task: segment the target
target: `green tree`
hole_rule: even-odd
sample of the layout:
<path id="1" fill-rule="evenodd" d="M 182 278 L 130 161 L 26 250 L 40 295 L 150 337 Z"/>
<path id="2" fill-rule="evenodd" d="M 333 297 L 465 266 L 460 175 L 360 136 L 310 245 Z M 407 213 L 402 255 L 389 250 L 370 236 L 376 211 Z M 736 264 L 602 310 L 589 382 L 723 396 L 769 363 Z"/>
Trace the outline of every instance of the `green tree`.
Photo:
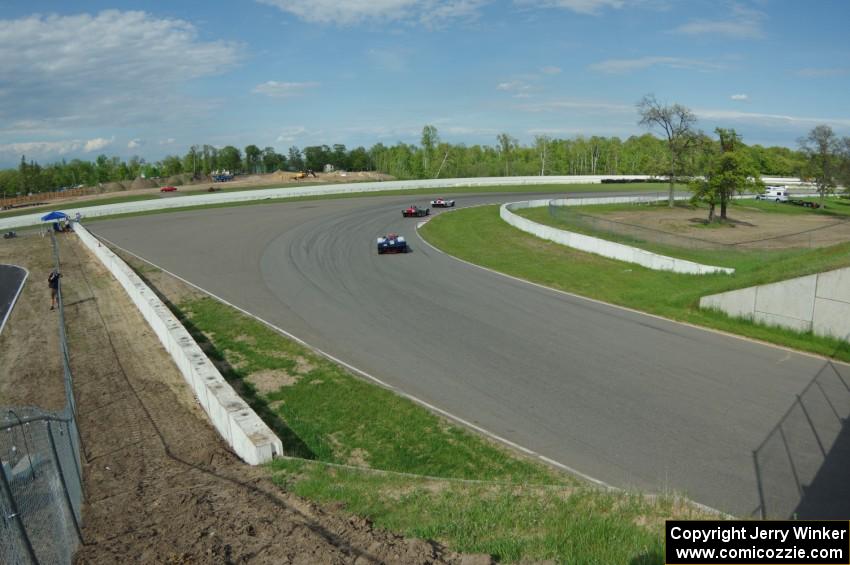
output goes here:
<path id="1" fill-rule="evenodd" d="M 427 125 L 423 127 L 421 136 L 422 158 L 422 168 L 426 178 L 431 178 L 431 173 L 432 163 L 434 159 L 435 150 L 439 142 L 439 137 L 437 128 L 431 125 Z"/>
<path id="2" fill-rule="evenodd" d="M 806 137 L 798 140 L 801 149 L 808 158 L 808 170 L 814 178 L 822 203 L 827 195 L 833 193 L 836 187 L 839 161 L 840 142 L 831 127 L 827 125 L 818 125 L 810 131 Z"/>
<path id="3" fill-rule="evenodd" d="M 336 170 L 349 170 L 349 156 L 345 144 L 334 144 L 331 153 L 328 155 L 329 163 L 333 165 Z"/>
<path id="4" fill-rule="evenodd" d="M 517 140 L 505 132 L 497 135 L 497 139 L 499 146 L 500 154 L 505 166 L 505 176 L 510 176 L 510 164 L 512 152 L 517 147 Z"/>
<path id="5" fill-rule="evenodd" d="M 291 170 L 304 170 L 304 162 L 303 158 L 302 153 L 299 148 L 295 146 L 291 146 L 288 151 L 288 159 Z"/>
<path id="6" fill-rule="evenodd" d="M 217 167 L 234 173 L 241 171 L 242 167 L 242 158 L 240 150 L 233 146 L 226 146 L 218 151 L 217 159 Z"/>
<path id="7" fill-rule="evenodd" d="M 370 169 L 370 155 L 364 147 L 361 146 L 354 149 L 352 149 L 349 155 L 349 168 L 353 171 L 364 171 Z"/>
<path id="8" fill-rule="evenodd" d="M 269 173 L 278 170 L 284 170 L 287 165 L 285 156 L 276 152 L 274 148 L 269 146 L 263 149 L 261 158 L 262 160 L 264 172 Z"/>
<path id="9" fill-rule="evenodd" d="M 161 160 L 159 168 L 163 176 L 169 177 L 181 174 L 183 171 L 183 162 L 177 155 L 168 155 Z"/>
<path id="10" fill-rule="evenodd" d="M 331 162 L 331 150 L 329 146 L 325 145 L 320 146 L 313 146 L 305 147 L 303 151 L 304 157 L 304 166 L 308 169 L 315 171 L 323 171 L 324 165 Z"/>
<path id="11" fill-rule="evenodd" d="M 252 144 L 245 147 L 245 167 L 248 172 L 253 173 L 258 173 L 261 165 L 261 155 L 262 153 L 258 146 Z"/>
<path id="12" fill-rule="evenodd" d="M 535 147 L 540 159 L 540 176 L 545 176 L 546 164 L 547 153 L 551 140 L 547 135 L 535 135 Z"/>
<path id="13" fill-rule="evenodd" d="M 727 205 L 735 194 L 747 191 L 761 191 L 763 187 L 758 168 L 740 142 L 740 138 L 734 130 L 717 128 L 716 132 L 720 139 L 720 152 L 714 151 L 710 158 L 707 172 L 704 178 L 692 181 L 690 186 L 694 194 L 691 200 L 706 202 L 709 206 L 708 222 L 711 223 L 717 220 L 715 213 L 716 205 L 720 205 L 720 221 L 727 221 Z"/>
<path id="14" fill-rule="evenodd" d="M 639 125 L 649 128 L 657 127 L 661 129 L 667 141 L 669 164 L 669 194 L 668 205 L 674 207 L 674 186 L 679 166 L 688 152 L 695 144 L 696 137 L 695 126 L 697 120 L 694 114 L 686 107 L 678 104 L 664 105 L 657 101 L 654 95 L 648 94 L 636 105 L 640 116 Z"/>

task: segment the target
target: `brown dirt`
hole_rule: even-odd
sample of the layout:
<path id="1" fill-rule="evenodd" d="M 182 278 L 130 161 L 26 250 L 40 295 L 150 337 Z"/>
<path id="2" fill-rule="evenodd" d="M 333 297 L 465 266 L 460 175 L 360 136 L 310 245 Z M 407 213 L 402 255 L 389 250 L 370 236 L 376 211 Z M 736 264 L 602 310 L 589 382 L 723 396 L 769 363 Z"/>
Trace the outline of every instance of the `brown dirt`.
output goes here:
<path id="1" fill-rule="evenodd" d="M 29 233 L 10 240 L 0 240 L 0 263 L 17 265 L 25 268 L 30 272 L 25 285 L 0 337 L 0 405 L 25 406 L 36 406 L 47 410 L 58 411 L 64 406 L 64 388 L 58 336 L 58 311 L 49 311 L 51 300 L 46 278 L 54 265 L 51 239 L 35 233 Z"/>
<path id="2" fill-rule="evenodd" d="M 743 207 L 736 208 L 730 216 L 731 225 L 707 228 L 704 224 L 707 216 L 703 209 L 677 207 L 672 209 L 637 209 L 592 215 L 606 219 L 721 244 L 739 244 L 744 248 L 825 247 L 850 240 L 850 220 L 843 220 L 838 217 L 813 214 L 773 214 Z"/>
<path id="3" fill-rule="evenodd" d="M 261 394 L 265 395 L 277 391 L 282 387 L 295 385 L 299 380 L 297 376 L 290 375 L 287 371 L 279 369 L 280 370 L 263 370 L 252 373 L 246 378 L 257 390 Z"/>
<path id="4" fill-rule="evenodd" d="M 337 508 L 324 508 L 283 491 L 270 481 L 267 469 L 243 465 L 218 438 L 172 362 L 117 283 L 75 239 L 63 239 L 61 249 L 66 276 L 65 291 L 68 306 L 69 333 L 82 438 L 86 500 L 84 510 L 84 543 L 74 559 L 78 563 L 460 563 L 471 557 L 452 554 L 433 542 L 403 538 L 374 528 L 368 520 L 351 516 Z"/>

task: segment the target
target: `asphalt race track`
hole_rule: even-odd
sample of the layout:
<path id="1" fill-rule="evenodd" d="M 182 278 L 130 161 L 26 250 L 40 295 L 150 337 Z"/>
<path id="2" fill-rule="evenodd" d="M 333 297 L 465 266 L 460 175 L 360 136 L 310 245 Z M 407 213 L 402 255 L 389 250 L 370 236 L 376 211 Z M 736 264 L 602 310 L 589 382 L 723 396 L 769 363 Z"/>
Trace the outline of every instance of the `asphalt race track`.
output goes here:
<path id="1" fill-rule="evenodd" d="M 769 514 L 784 518 L 795 511 L 802 517 L 850 516 L 850 491 L 843 465 L 850 446 L 848 426 L 810 442 L 811 430 L 786 415 L 803 389 L 826 366 L 823 360 L 667 321 L 544 289 L 464 264 L 429 247 L 416 234 L 417 219 L 403 219 L 399 210 L 412 202 L 423 204 L 431 197 L 395 196 L 296 202 L 182 212 L 92 223 L 93 232 L 179 275 L 387 383 L 504 438 L 607 483 L 655 492 L 677 491 L 707 505 L 742 516 L 756 516 L 762 497 L 770 501 Z M 756 472 L 752 453 L 781 421 L 787 428 L 786 454 L 769 452 Z M 391 230 L 406 236 L 414 251 L 406 255 L 377 256 L 374 238 Z M 826 407 L 807 406 L 808 424 L 850 416 L 850 403 L 843 397 Z M 547 197 L 528 193 L 456 196 L 459 206 Z M 844 470 L 832 475 L 821 473 L 804 488 L 786 472 L 789 456 L 798 461 L 793 477 L 811 467 Z M 850 383 L 850 366 L 837 365 L 838 378 Z"/>
<path id="2" fill-rule="evenodd" d="M 9 315 L 20 290 L 27 276 L 27 272 L 23 268 L 13 265 L 2 264 L 0 267 L 0 330 L 1 332 Z"/>

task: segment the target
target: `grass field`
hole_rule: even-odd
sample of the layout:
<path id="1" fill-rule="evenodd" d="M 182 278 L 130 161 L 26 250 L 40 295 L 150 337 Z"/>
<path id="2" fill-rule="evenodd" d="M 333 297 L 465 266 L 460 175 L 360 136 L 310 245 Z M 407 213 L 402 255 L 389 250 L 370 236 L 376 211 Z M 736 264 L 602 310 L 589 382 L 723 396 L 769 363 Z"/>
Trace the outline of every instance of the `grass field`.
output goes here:
<path id="1" fill-rule="evenodd" d="M 351 375 L 346 370 L 286 338 L 261 323 L 209 298 L 187 298 L 172 308 L 239 392 L 281 437 L 287 454 L 298 457 L 278 459 L 268 466 L 276 482 L 288 490 L 317 501 L 342 503 L 349 512 L 372 519 L 377 526 L 407 535 L 435 539 L 460 552 L 493 554 L 502 562 L 549 559 L 565 563 L 610 563 L 663 564 L 663 523 L 666 518 L 697 519 L 709 516 L 671 497 L 655 497 L 601 490 L 509 451 L 440 418 L 407 399 Z M 150 281 L 152 267 L 136 268 Z"/>
<path id="2" fill-rule="evenodd" d="M 677 250 L 677 256 L 709 264 L 737 268 L 734 275 L 683 275 L 665 271 L 655 271 L 633 264 L 616 261 L 542 240 L 511 227 L 499 218 L 498 206 L 485 206 L 439 215 L 421 228 L 420 233 L 429 242 L 451 255 L 498 271 L 562 290 L 678 320 L 743 335 L 773 343 L 850 361 L 850 349 L 845 342 L 782 329 L 760 326 L 744 320 L 733 319 L 723 314 L 699 309 L 698 303 L 701 296 L 843 267 L 850 266 L 850 243 L 819 249 L 792 249 L 753 253 L 710 250 Z M 671 249 L 652 245 L 652 251 L 665 252 Z M 548 214 L 545 208 L 528 213 Z"/>

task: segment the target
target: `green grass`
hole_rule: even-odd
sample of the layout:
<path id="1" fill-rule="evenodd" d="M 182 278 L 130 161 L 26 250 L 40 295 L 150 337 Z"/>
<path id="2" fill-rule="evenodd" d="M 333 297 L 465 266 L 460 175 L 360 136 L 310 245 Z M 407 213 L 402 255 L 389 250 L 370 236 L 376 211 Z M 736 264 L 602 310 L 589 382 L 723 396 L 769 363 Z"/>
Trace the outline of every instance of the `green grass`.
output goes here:
<path id="1" fill-rule="evenodd" d="M 441 541 L 457 551 L 468 553 L 489 553 L 501 562 L 553 559 L 563 563 L 600 564 L 662 564 L 664 555 L 661 531 L 664 519 L 673 515 L 706 518 L 675 509 L 672 499 L 661 499 L 650 505 L 642 496 L 600 492 L 583 489 L 457 483 L 372 474 L 357 470 L 331 468 L 301 461 L 281 461 L 275 465 L 275 481 L 302 496 L 324 502 L 344 500 L 348 510 L 371 519 L 380 526 L 410 536 Z"/>
<path id="2" fill-rule="evenodd" d="M 191 327 L 208 337 L 214 348 L 211 355 L 227 362 L 225 376 L 249 391 L 253 403 L 261 402 L 300 439 L 288 451 L 299 456 L 335 463 L 347 463 L 356 459 L 378 469 L 457 478 L 470 478 L 519 482 L 550 482 L 559 477 L 545 467 L 508 456 L 505 450 L 458 427 L 447 424 L 428 411 L 388 390 L 378 387 L 352 376 L 343 368 L 283 337 L 259 322 L 207 297 L 179 306 Z M 278 371 L 297 381 L 261 395 L 251 384 L 251 376 L 261 371 Z"/>
<path id="3" fill-rule="evenodd" d="M 850 243 L 819 249 L 785 250 L 768 253 L 766 261 L 764 253 L 726 253 L 713 250 L 696 250 L 680 251 L 679 256 L 710 264 L 736 267 L 735 275 L 683 275 L 665 271 L 657 271 L 583 252 L 536 238 L 508 225 L 499 218 L 498 206 L 485 206 L 439 215 L 421 228 L 420 233 L 430 243 L 452 255 L 489 268 L 551 287 L 673 319 L 717 329 L 844 360 L 850 360 L 850 350 L 845 342 L 784 329 L 767 327 L 732 318 L 717 312 L 698 309 L 698 303 L 701 296 L 834 269 L 850 265 Z"/>
<path id="4" fill-rule="evenodd" d="M 274 480 L 286 489 L 313 500 L 342 503 L 349 512 L 371 519 L 377 526 L 409 536 L 435 539 L 457 551 L 493 554 L 502 562 L 549 558 L 564 563 L 663 563 L 663 519 L 707 517 L 673 499 L 604 491 L 511 452 L 438 417 L 422 407 L 383 388 L 355 377 L 339 366 L 284 337 L 259 322 L 209 298 L 188 300 L 173 308 L 227 378 L 283 440 L 285 451 L 301 459 L 277 459 L 268 466 Z M 287 383 L 261 391 L 251 383 L 273 371 L 288 377 Z"/>
<path id="5" fill-rule="evenodd" d="M 311 196 L 283 199 L 278 198 L 265 200 L 217 204 L 181 206 L 167 209 L 86 218 L 90 221 L 184 211 L 192 209 L 210 209 L 227 207 L 315 200 L 385 196 L 411 195 L 417 197 L 425 195 L 429 197 L 451 195 L 490 193 L 560 193 L 569 192 L 632 191 L 663 192 L 668 185 L 657 183 L 628 183 L 623 185 L 593 184 L 536 185 L 486 186 L 476 187 L 462 187 L 431 189 L 391 190 L 363 193 L 353 193 L 317 196 Z M 146 195 L 120 196 L 105 197 L 101 199 L 78 202 L 68 202 L 56 201 L 53 209 L 72 208 L 83 208 L 107 204 L 115 204 L 158 199 L 162 197 L 157 192 Z M 270 186 L 254 186 L 226 189 L 221 192 L 237 192 L 252 190 L 305 186 L 295 183 L 285 184 Z M 0 212 L 0 218 L 16 216 L 42 212 L 48 208 L 19 209 Z M 183 190 L 173 194 L 177 196 L 188 196 L 208 193 L 204 190 Z"/>

